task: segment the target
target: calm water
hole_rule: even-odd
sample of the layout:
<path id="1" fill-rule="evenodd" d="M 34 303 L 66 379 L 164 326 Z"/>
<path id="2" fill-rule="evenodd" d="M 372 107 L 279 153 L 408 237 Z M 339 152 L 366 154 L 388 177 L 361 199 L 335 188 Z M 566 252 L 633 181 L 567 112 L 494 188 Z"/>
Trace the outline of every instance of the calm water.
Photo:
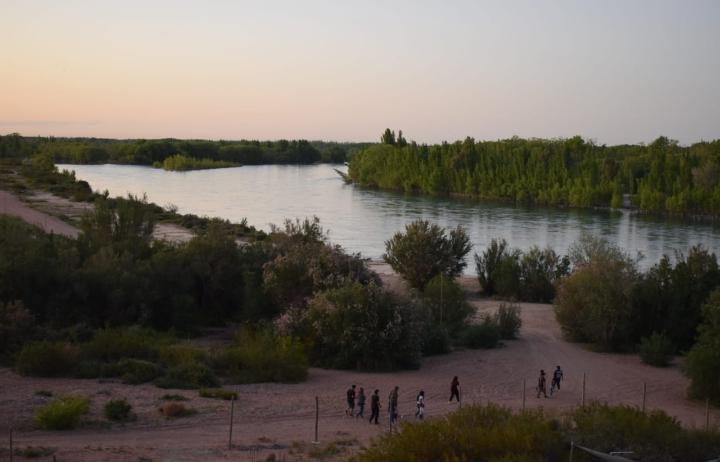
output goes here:
<path id="1" fill-rule="evenodd" d="M 687 224 L 639 216 L 628 212 L 563 210 L 501 206 L 462 200 L 413 196 L 360 189 L 343 183 L 331 166 L 246 166 L 234 168 L 185 172 L 170 172 L 149 167 L 110 165 L 59 165 L 61 169 L 75 170 L 78 178 L 88 181 L 93 190 L 110 192 L 111 196 L 146 193 L 149 200 L 162 206 L 174 204 L 181 213 L 223 217 L 234 222 L 246 217 L 250 224 L 268 231 L 270 223 L 281 224 L 285 218 L 318 216 L 324 228 L 330 231 L 330 240 L 354 252 L 361 252 L 365 257 L 379 258 L 384 250 L 384 242 L 408 223 L 419 218 L 427 219 L 444 226 L 462 225 L 469 231 L 475 252 L 483 249 L 492 238 L 504 237 L 513 247 L 526 249 L 533 245 L 544 246 L 549 245 L 562 254 L 584 232 L 604 237 L 632 253 L 641 252 L 644 257 L 640 264 L 644 267 L 652 265 L 665 253 L 672 254 L 676 249 L 685 252 L 692 245 L 701 243 L 716 253 L 720 247 L 720 226 L 709 224 Z M 474 265 L 470 264 L 467 272 L 474 272 Z"/>

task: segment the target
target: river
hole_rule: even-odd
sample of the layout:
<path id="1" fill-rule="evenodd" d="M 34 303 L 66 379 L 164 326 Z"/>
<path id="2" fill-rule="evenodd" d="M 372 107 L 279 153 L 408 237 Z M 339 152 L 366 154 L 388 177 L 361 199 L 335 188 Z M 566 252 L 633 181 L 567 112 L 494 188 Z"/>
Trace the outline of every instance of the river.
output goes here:
<path id="1" fill-rule="evenodd" d="M 657 262 L 663 254 L 673 255 L 675 251 L 686 252 L 691 245 L 702 244 L 716 253 L 720 247 L 720 225 L 708 223 L 686 223 L 676 220 L 649 217 L 626 211 L 576 210 L 519 207 L 484 203 L 468 200 L 409 195 L 363 189 L 345 184 L 333 169 L 342 167 L 323 164 L 308 166 L 268 165 L 182 172 L 171 172 L 149 167 L 120 165 L 58 165 L 59 169 L 75 170 L 78 179 L 86 180 L 96 192 L 108 190 L 111 196 L 131 194 L 147 196 L 148 200 L 162 206 L 175 205 L 180 213 L 215 216 L 235 221 L 247 218 L 249 224 L 268 231 L 270 223 L 280 224 L 287 218 L 318 216 L 331 241 L 353 252 L 361 252 L 365 257 L 380 258 L 384 251 L 384 242 L 408 223 L 421 217 L 447 227 L 461 225 L 466 229 L 477 252 L 485 248 L 492 238 L 505 238 L 511 246 L 526 249 L 534 245 L 551 247 L 563 255 L 582 232 L 604 237 L 634 255 L 642 253 L 641 267 L 646 268 Z M 467 273 L 474 273 L 474 265 L 469 258 Z"/>

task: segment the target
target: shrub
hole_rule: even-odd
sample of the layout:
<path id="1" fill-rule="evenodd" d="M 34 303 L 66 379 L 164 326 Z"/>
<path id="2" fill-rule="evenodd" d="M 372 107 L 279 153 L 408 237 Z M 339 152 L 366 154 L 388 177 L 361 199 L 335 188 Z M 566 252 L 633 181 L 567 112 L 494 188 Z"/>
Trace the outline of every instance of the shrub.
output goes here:
<path id="1" fill-rule="evenodd" d="M 517 273 L 515 280 L 519 280 L 519 268 L 517 266 L 518 252 L 509 250 L 507 241 L 503 239 L 500 240 L 492 239 L 489 246 L 480 255 L 475 254 L 476 271 L 480 285 L 484 293 L 489 296 L 495 295 L 498 291 L 498 278 L 502 279 L 503 291 L 512 290 L 513 280 L 513 274 Z"/>
<path id="2" fill-rule="evenodd" d="M 466 266 L 465 257 L 472 248 L 468 237 L 463 228 L 459 226 L 446 233 L 446 229 L 424 220 L 417 220 L 405 226 L 405 233 L 398 232 L 389 240 L 385 242 L 386 252 L 383 258 L 392 268 L 406 280 L 411 287 L 423 290 L 430 280 L 440 274 L 453 278 L 461 273 Z"/>
<path id="3" fill-rule="evenodd" d="M 427 319 L 422 330 L 422 354 L 426 356 L 449 353 L 451 349 L 451 339 L 447 329 L 443 326 L 428 320 Z"/>
<path id="4" fill-rule="evenodd" d="M 380 436 L 370 447 L 351 459 L 356 462 L 368 462 L 461 461 L 528 461 L 565 460 L 567 452 L 566 445 L 556 424 L 541 413 L 531 411 L 515 414 L 508 409 L 494 405 L 482 406 L 465 406 L 441 419 L 429 419 L 421 423 L 410 423 L 403 425 L 402 432 Z"/>
<path id="5" fill-rule="evenodd" d="M 161 397 L 162 400 L 167 401 L 187 401 L 190 399 L 182 395 L 176 394 L 166 394 Z"/>
<path id="6" fill-rule="evenodd" d="M 122 375 L 122 372 L 118 366 L 118 362 L 106 363 L 100 361 L 90 360 L 81 360 L 75 368 L 74 375 L 77 378 L 97 378 L 116 377 Z"/>
<path id="7" fill-rule="evenodd" d="M 115 421 L 126 421 L 130 420 L 132 416 L 131 414 L 132 406 L 128 403 L 126 399 L 115 399 L 107 402 L 104 407 L 104 413 L 107 419 Z"/>
<path id="8" fill-rule="evenodd" d="M 667 334 L 654 332 L 650 337 L 643 337 L 640 342 L 639 351 L 642 361 L 650 365 L 658 367 L 667 367 L 674 352 L 674 347 Z"/>
<path id="9" fill-rule="evenodd" d="M 41 458 L 52 456 L 57 450 L 56 448 L 45 447 L 41 446 L 28 446 L 20 450 L 19 448 L 14 451 L 15 455 L 26 459 Z"/>
<path id="10" fill-rule="evenodd" d="M 412 306 L 373 284 L 366 286 L 356 283 L 350 283 L 340 288 L 320 294 L 311 301 L 309 312 L 310 324 L 313 328 L 311 343 L 313 361 L 322 366 L 340 368 L 353 368 L 375 370 L 390 370 L 400 368 L 417 367 L 421 354 L 422 338 L 422 324 Z"/>
<path id="11" fill-rule="evenodd" d="M 197 413 L 197 411 L 193 409 L 185 407 L 183 404 L 176 402 L 167 402 L 162 405 L 159 409 L 160 413 L 167 418 L 174 418 L 185 417 L 193 415 Z"/>
<path id="12" fill-rule="evenodd" d="M 237 393 L 231 391 L 220 388 L 201 388 L 199 391 L 199 396 L 205 398 L 228 400 L 237 399 Z"/>
<path id="13" fill-rule="evenodd" d="M 698 330 L 700 334 L 696 343 L 687 355 L 687 374 L 691 380 L 689 392 L 690 397 L 697 399 L 708 399 L 720 404 L 720 290 L 715 290 L 710 296 L 703 308 L 703 321 Z"/>
<path id="14" fill-rule="evenodd" d="M 488 349 L 496 347 L 500 340 L 500 331 L 498 326 L 494 319 L 489 316 L 485 316 L 480 324 L 473 324 L 466 327 L 462 333 L 460 339 L 463 346 L 474 349 L 483 348 Z"/>
<path id="15" fill-rule="evenodd" d="M 161 368 L 154 363 L 147 361 L 135 359 L 126 359 L 128 358 L 118 361 L 117 366 L 118 370 L 121 371 L 121 376 L 124 383 L 131 384 L 140 384 L 152 381 L 161 374 Z"/>
<path id="16" fill-rule="evenodd" d="M 89 412 L 89 399 L 82 397 L 63 397 L 55 400 L 39 408 L 35 414 L 35 421 L 39 428 L 46 430 L 66 430 L 75 428 L 79 425 L 81 417 Z"/>
<path id="17" fill-rule="evenodd" d="M 522 320 L 520 316 L 520 310 L 517 304 L 509 304 L 501 303 L 494 317 L 494 321 L 498 327 L 500 338 L 505 339 L 515 339 L 522 324 Z"/>
<path id="18" fill-rule="evenodd" d="M 468 317 L 475 310 L 465 301 L 465 294 L 461 286 L 453 280 L 443 275 L 440 275 L 433 278 L 425 287 L 419 298 L 420 309 L 425 309 L 427 313 L 428 321 L 434 324 L 442 326 L 452 335 L 461 329 L 465 324 Z"/>
<path id="19" fill-rule="evenodd" d="M 42 341 L 28 344 L 20 351 L 16 363 L 17 371 L 22 375 L 46 377 L 53 377 L 71 375 L 78 357 L 78 353 L 77 349 L 67 343 Z"/>
<path id="20" fill-rule="evenodd" d="M 167 345 L 158 349 L 158 361 L 167 366 L 175 366 L 186 363 L 191 363 L 196 362 L 203 363 L 207 362 L 208 358 L 206 351 L 200 348 L 189 345 Z"/>
<path id="21" fill-rule="evenodd" d="M 241 330 L 236 338 L 235 345 L 227 349 L 220 354 L 217 360 L 218 367 L 229 375 L 234 382 L 241 383 L 274 382 L 294 383 L 304 380 L 307 375 L 308 360 L 301 343 L 297 340 L 287 336 L 277 336 L 270 328 L 261 328 L 257 330 L 246 329 Z"/>
<path id="22" fill-rule="evenodd" d="M 10 362 L 11 358 L 11 353 L 17 352 L 21 347 L 33 335 L 35 319 L 31 312 L 24 305 L 21 301 L 4 303 L 0 302 L 0 361 L 3 363 Z"/>
<path id="23" fill-rule="evenodd" d="M 48 397 L 52 397 L 53 395 L 53 393 L 51 391 L 47 390 L 36 390 L 34 394 L 35 396 Z"/>
<path id="24" fill-rule="evenodd" d="M 90 359 L 100 361 L 114 361 L 126 358 L 153 360 L 157 358 L 159 346 L 168 340 L 156 332 L 149 329 L 139 328 L 114 328 L 98 330 L 90 341 L 82 345 L 82 351 L 84 356 Z"/>
<path id="25" fill-rule="evenodd" d="M 155 380 L 155 384 L 161 388 L 194 389 L 204 387 L 217 387 L 220 383 L 214 372 L 206 365 L 198 362 L 191 362 L 182 364 L 168 368 L 162 376 Z"/>

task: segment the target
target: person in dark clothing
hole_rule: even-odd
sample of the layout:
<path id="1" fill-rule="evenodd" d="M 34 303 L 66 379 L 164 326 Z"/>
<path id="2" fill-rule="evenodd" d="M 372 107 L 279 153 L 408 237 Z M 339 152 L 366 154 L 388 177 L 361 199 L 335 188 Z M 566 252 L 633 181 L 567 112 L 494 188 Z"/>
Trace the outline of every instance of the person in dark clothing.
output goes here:
<path id="1" fill-rule="evenodd" d="M 389 406 L 390 420 L 391 424 L 397 423 L 398 415 L 398 395 L 399 387 L 395 386 L 393 390 L 389 396 Z"/>
<path id="2" fill-rule="evenodd" d="M 351 388 L 348 389 L 346 393 L 347 399 L 347 404 L 346 415 L 352 417 L 354 412 L 355 402 L 355 390 L 356 386 L 352 384 Z"/>
<path id="3" fill-rule="evenodd" d="M 424 418 L 425 399 L 425 395 L 423 390 L 421 390 L 417 396 L 416 399 L 416 405 L 417 409 L 415 415 L 415 417 L 421 420 Z"/>
<path id="4" fill-rule="evenodd" d="M 451 386 L 451 395 L 449 401 L 450 402 L 452 402 L 453 398 L 456 398 L 457 402 L 460 402 L 460 387 L 459 380 L 457 376 L 456 376 L 452 379 Z"/>
<path id="5" fill-rule="evenodd" d="M 378 424 L 378 421 L 380 409 L 380 400 L 379 391 L 380 390 L 376 389 L 371 397 L 371 412 L 370 423 L 373 423 Z"/>
<path id="6" fill-rule="evenodd" d="M 550 392 L 551 396 L 552 396 L 555 390 L 555 389 L 560 390 L 560 384 L 563 378 L 563 372 L 559 364 L 553 374 L 553 377 L 551 383 L 551 388 Z"/>
<path id="7" fill-rule="evenodd" d="M 543 394 L 545 398 L 548 398 L 546 391 L 546 375 L 544 371 L 545 370 L 540 370 L 540 375 L 538 379 L 537 392 L 537 398 L 540 398 L 540 395 Z"/>
<path id="8" fill-rule="evenodd" d="M 364 418 L 364 409 L 366 398 L 363 387 L 360 387 L 359 390 L 356 400 L 358 410 L 356 414 L 357 419 L 358 418 Z"/>

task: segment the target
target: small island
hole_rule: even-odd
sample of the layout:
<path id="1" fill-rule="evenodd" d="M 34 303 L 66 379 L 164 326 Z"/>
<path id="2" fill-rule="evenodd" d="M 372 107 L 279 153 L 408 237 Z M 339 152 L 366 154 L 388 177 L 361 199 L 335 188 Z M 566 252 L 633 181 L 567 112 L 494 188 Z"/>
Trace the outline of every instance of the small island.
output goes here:
<path id="1" fill-rule="evenodd" d="M 240 167 L 240 164 L 232 162 L 216 160 L 208 158 L 197 158 L 188 156 L 181 154 L 176 154 L 166 158 L 162 162 L 157 161 L 152 164 L 156 168 L 161 168 L 170 171 L 183 171 L 209 169 L 236 167 Z"/>

